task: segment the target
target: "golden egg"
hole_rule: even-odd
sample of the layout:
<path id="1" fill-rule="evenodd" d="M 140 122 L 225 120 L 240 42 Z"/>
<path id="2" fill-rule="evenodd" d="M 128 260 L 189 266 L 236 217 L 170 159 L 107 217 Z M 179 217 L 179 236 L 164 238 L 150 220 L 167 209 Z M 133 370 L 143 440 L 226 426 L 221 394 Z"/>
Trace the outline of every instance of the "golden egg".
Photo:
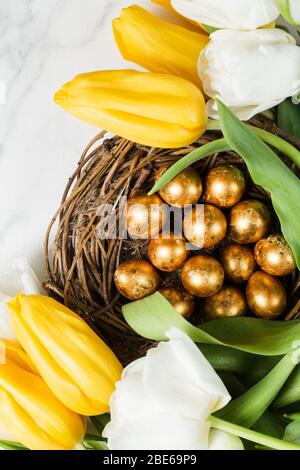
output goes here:
<path id="1" fill-rule="evenodd" d="M 172 288 L 164 288 L 160 290 L 160 293 L 170 302 L 177 312 L 183 316 L 183 317 L 188 318 L 192 315 L 195 309 L 195 301 L 194 297 L 187 292 L 181 288 L 174 287 Z"/>
<path id="2" fill-rule="evenodd" d="M 117 267 L 114 277 L 115 284 L 119 292 L 125 297 L 131 300 L 135 300 L 143 298 L 152 294 L 159 289 L 160 279 L 157 271 L 148 261 L 137 259 L 133 259 L 124 262 Z"/>
<path id="3" fill-rule="evenodd" d="M 227 223 L 226 218 L 220 209 L 214 206 L 207 204 L 199 205 L 184 215 L 184 221 L 183 225 L 184 229 L 184 235 L 191 244 L 201 248 L 211 248 L 220 243 L 226 234 L 227 228 Z"/>
<path id="4" fill-rule="evenodd" d="M 157 235 L 161 231 L 167 216 L 167 207 L 163 202 L 161 198 L 156 194 L 149 196 L 147 194 L 143 194 L 130 199 L 127 204 L 126 219 L 126 225 L 129 236 L 134 239 L 147 239 Z"/>
<path id="5" fill-rule="evenodd" d="M 225 274 L 226 279 L 235 284 L 241 284 L 247 281 L 253 273 L 256 265 L 253 253 L 251 249 L 248 246 L 236 244 L 231 244 L 221 249 L 220 254 L 220 260 L 222 264 Z"/>
<path id="6" fill-rule="evenodd" d="M 233 287 L 223 286 L 220 291 L 213 295 L 205 299 L 204 304 L 204 315 L 207 320 L 211 320 L 218 319 L 226 317 L 237 317 L 241 316 L 246 315 L 247 311 L 247 306 L 244 294 L 243 294 L 239 288 Z"/>
<path id="7" fill-rule="evenodd" d="M 184 205 L 195 204 L 198 202 L 202 193 L 202 182 L 200 177 L 198 173 L 192 168 L 187 168 L 180 173 L 175 177 L 160 190 L 159 193 L 162 199 L 170 205 L 178 207 L 183 207 Z M 157 172 L 155 177 L 155 181 L 158 181 L 160 177 L 164 174 L 168 167 L 161 167 Z"/>
<path id="8" fill-rule="evenodd" d="M 184 264 L 181 274 L 181 278 L 184 288 L 191 294 L 198 297 L 207 297 L 214 294 L 221 289 L 224 279 L 224 272 L 222 266 L 216 259 L 211 256 L 203 255 L 199 255 L 191 258 Z"/>
<path id="9" fill-rule="evenodd" d="M 216 167 L 209 171 L 207 177 L 204 198 L 208 203 L 224 208 L 228 208 L 233 206 L 239 202 L 245 193 L 246 185 L 245 179 L 243 174 L 239 169 L 232 165 L 226 165 L 222 166 Z"/>
<path id="10" fill-rule="evenodd" d="M 230 225 L 230 239 L 236 242 L 243 244 L 254 243 L 264 237 L 270 228 L 271 220 L 271 215 L 269 210 L 266 205 L 256 200 L 246 200 L 239 203 L 231 209 L 229 227 Z"/>
<path id="11" fill-rule="evenodd" d="M 276 276 L 284 276 L 293 272 L 296 266 L 292 250 L 282 236 L 278 234 L 272 234 L 268 238 L 260 240 L 255 246 L 254 253 L 257 264 L 265 271 L 270 274 Z"/>
<path id="12" fill-rule="evenodd" d="M 276 319 L 285 311 L 287 300 L 286 292 L 281 282 L 276 278 L 262 271 L 258 271 L 253 274 L 248 281 L 246 293 L 247 302 L 250 309 L 256 316 L 266 319 Z"/>
<path id="13" fill-rule="evenodd" d="M 152 264 L 158 269 L 162 271 L 169 272 L 175 271 L 183 266 L 187 258 L 189 253 L 187 249 L 186 242 L 184 239 L 175 238 L 174 234 L 170 234 L 167 239 L 167 234 L 161 234 L 159 239 L 152 239 L 149 244 L 148 249 L 148 257 Z"/>

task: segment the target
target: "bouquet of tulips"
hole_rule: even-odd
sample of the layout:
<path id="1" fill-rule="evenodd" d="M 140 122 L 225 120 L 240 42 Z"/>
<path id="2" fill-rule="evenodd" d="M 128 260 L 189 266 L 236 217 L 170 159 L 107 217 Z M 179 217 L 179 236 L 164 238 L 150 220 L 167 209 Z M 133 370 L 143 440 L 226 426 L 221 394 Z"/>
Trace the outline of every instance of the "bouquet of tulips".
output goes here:
<path id="1" fill-rule="evenodd" d="M 41 293 L 38 281 L 24 258 L 14 262 L 11 292 L 0 296 L 0 447 L 6 449 L 32 449 L 71 450 L 75 449 L 114 450 L 140 449 L 159 450 L 230 450 L 257 449 L 300 450 L 300 320 L 291 322 L 272 322 L 248 317 L 213 321 L 197 327 L 183 318 L 159 292 L 123 306 L 123 314 L 129 325 L 140 335 L 159 342 L 144 356 L 122 369 L 121 361 L 84 320 L 65 306 Z M 300 227 L 295 215 L 300 212 L 300 187 L 298 178 L 270 147 L 280 150 L 296 167 L 300 167 L 300 153 L 296 148 L 278 136 L 244 123 L 262 111 L 273 117 L 272 108 L 278 106 L 278 118 L 283 129 L 299 139 L 300 49 L 291 35 L 274 24 L 281 14 L 289 24 L 300 24 L 300 1 L 293 0 L 154 0 L 184 18 L 184 26 L 167 22 L 136 5 L 123 9 L 120 16 L 113 21 L 113 32 L 122 57 L 148 70 L 144 72 L 132 70 L 97 71 L 79 75 L 55 93 L 55 102 L 71 114 L 93 125 L 143 145 L 162 148 L 179 148 L 193 143 L 207 130 L 222 130 L 223 137 L 200 147 L 179 160 L 160 177 L 150 194 L 158 191 L 182 171 L 200 159 L 221 152 L 233 150 L 242 157 L 253 180 L 269 192 L 282 232 L 292 251 L 296 264 L 300 268 Z"/>

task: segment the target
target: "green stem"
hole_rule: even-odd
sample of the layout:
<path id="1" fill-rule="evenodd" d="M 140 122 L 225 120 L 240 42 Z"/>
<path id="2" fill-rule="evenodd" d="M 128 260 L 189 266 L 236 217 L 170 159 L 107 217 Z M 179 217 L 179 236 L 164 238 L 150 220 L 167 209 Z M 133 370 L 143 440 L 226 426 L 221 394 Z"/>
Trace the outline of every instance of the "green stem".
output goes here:
<path id="1" fill-rule="evenodd" d="M 292 145 L 288 142 L 274 134 L 270 132 L 263 129 L 258 128 L 249 124 L 246 125 L 252 130 L 253 134 L 254 133 L 263 140 L 266 144 L 270 145 L 278 150 L 284 154 L 292 160 L 296 164 L 299 169 L 300 167 L 300 152 Z M 207 130 L 216 130 L 221 131 L 220 120 L 215 120 L 209 119 L 208 121 Z"/>
<path id="2" fill-rule="evenodd" d="M 300 450 L 300 446 L 291 442 L 285 441 L 274 437 L 268 436 L 250 429 L 247 429 L 235 424 L 233 424 L 216 417 L 210 416 L 209 420 L 210 420 L 212 427 L 221 431 L 226 432 L 230 434 L 235 435 L 241 438 L 267 447 L 276 450 Z"/>
<path id="3" fill-rule="evenodd" d="M 230 146 L 226 142 L 224 138 L 222 138 L 201 146 L 180 159 L 168 169 L 156 183 L 147 195 L 152 195 L 164 186 L 170 181 L 178 174 L 182 171 L 187 168 L 194 163 L 206 157 L 214 154 L 231 150 Z"/>
<path id="4" fill-rule="evenodd" d="M 252 427 L 265 412 L 274 400 L 296 366 L 297 362 L 293 360 L 293 352 L 285 355 L 271 371 L 260 381 L 246 392 L 230 402 L 226 407 L 217 412 L 217 417 L 221 418 L 246 427 Z"/>

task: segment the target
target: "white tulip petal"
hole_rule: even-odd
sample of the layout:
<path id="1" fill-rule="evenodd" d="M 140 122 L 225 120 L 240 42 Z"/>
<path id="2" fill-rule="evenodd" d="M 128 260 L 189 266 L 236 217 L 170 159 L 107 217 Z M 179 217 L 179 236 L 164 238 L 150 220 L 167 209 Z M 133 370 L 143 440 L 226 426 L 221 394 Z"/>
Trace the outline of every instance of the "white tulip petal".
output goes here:
<path id="1" fill-rule="evenodd" d="M 299 0 L 289 0 L 289 4 L 290 12 L 292 18 L 295 24 L 300 24 L 300 4 Z"/>
<path id="2" fill-rule="evenodd" d="M 212 367 L 194 343 L 186 334 L 176 328 L 172 328 L 165 334 L 170 340 L 164 343 L 160 343 L 157 347 L 150 350 L 147 354 L 145 363 L 144 378 L 144 386 L 146 391 L 156 403 L 167 412 L 174 413 L 178 413 L 189 418 L 205 420 L 210 414 L 223 407 L 230 401 L 230 396 L 223 383 Z"/>
<path id="3" fill-rule="evenodd" d="M 5 340 L 16 342 L 17 342 L 17 339 L 14 331 L 12 326 L 11 317 L 10 313 L 6 304 L 6 303 L 9 299 L 10 298 L 0 293 L 0 339 Z"/>
<path id="4" fill-rule="evenodd" d="M 22 292 L 27 295 L 31 295 L 36 294 L 38 295 L 42 293 L 40 283 L 25 257 L 19 257 L 14 259 L 12 266 L 12 270 L 19 275 L 19 285 L 15 289 L 15 293 L 11 294 L 14 295 L 19 292 Z M 15 274 L 15 280 L 17 277 Z"/>
<path id="5" fill-rule="evenodd" d="M 208 448 L 208 438 L 210 426 L 209 422 L 202 422 L 190 419 L 174 414 L 152 414 L 145 419 L 144 417 L 136 418 L 129 421 L 123 419 L 117 420 L 112 420 L 105 428 L 103 434 L 108 440 L 108 446 L 110 450 L 204 450 Z"/>
<path id="6" fill-rule="evenodd" d="M 0 288 L 5 294 L 0 293 L 0 339 L 14 341 L 18 341 L 12 327 L 10 313 L 6 304 L 10 299 L 12 297 L 16 295 L 20 292 L 22 292 L 28 295 L 33 294 L 42 294 L 40 284 L 36 276 L 25 257 L 18 257 L 13 262 L 11 271 L 0 273 Z"/>
<path id="7" fill-rule="evenodd" d="M 204 24 L 218 28 L 225 28 L 241 30 L 248 30 L 255 29 L 273 22 L 279 15 L 279 11 L 274 0 L 171 0 L 171 4 L 176 11 L 182 15 L 188 18 Z"/>
<path id="8" fill-rule="evenodd" d="M 116 390 L 112 395 L 110 404 L 111 412 L 111 419 L 117 419 L 121 417 L 125 419 L 134 419 L 135 417 L 144 416 L 158 412 L 161 410 L 159 403 L 157 404 L 152 400 L 144 386 L 143 376 L 144 370 L 145 358 L 142 358 L 135 361 L 125 368 L 122 375 L 122 379 L 116 385 Z"/>
<path id="9" fill-rule="evenodd" d="M 244 450 L 243 444 L 240 438 L 234 435 L 217 430 L 211 428 L 209 435 L 209 441 L 208 450 Z"/>
<path id="10" fill-rule="evenodd" d="M 240 31 L 218 31 L 212 34 L 210 42 L 200 55 L 199 59 L 198 68 L 206 94 L 212 98 L 218 98 L 242 119 L 247 120 L 256 114 L 277 105 L 286 98 L 297 94 L 300 90 L 300 48 L 295 45 L 295 40 L 283 30 L 269 29 L 246 32 Z M 218 115 L 216 106 L 210 100 L 207 106 L 208 116 L 216 119 Z"/>

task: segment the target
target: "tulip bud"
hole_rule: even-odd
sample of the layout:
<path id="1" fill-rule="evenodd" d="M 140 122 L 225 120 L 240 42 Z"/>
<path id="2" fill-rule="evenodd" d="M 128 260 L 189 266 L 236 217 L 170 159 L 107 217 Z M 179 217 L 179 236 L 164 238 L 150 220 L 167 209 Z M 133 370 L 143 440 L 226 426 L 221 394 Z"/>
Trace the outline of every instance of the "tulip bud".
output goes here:
<path id="1" fill-rule="evenodd" d="M 116 42 L 122 55 L 125 59 L 136 63 L 152 72 L 167 73 L 175 75 L 189 80 L 201 89 L 202 85 L 197 70 L 197 63 L 200 52 L 208 43 L 208 37 L 198 32 L 193 32 L 183 27 L 169 23 L 156 17 L 137 5 L 130 6 L 132 7 L 122 9 L 121 16 L 113 21 L 113 28 Z"/>
<path id="2" fill-rule="evenodd" d="M 263 29 L 252 31 L 242 31 L 220 30 L 210 35 L 210 42 L 200 55 L 198 67 L 199 73 L 202 80 L 205 92 L 210 98 L 217 98 L 227 105 L 240 119 L 247 120 L 257 114 L 277 105 L 288 97 L 295 95 L 300 92 L 300 48 L 296 46 L 295 41 L 292 36 L 279 29 Z M 209 117 L 218 118 L 217 107 L 214 100 L 210 100 L 207 105 Z"/>
<path id="3" fill-rule="evenodd" d="M 55 95 L 55 102 L 77 117 L 89 123 L 133 141 L 145 145 L 166 148 L 176 148 L 189 145 L 202 135 L 206 126 L 206 114 L 204 98 L 199 89 L 191 83 L 181 78 L 165 74 L 139 72 L 131 70 L 116 70 L 114 71 L 105 71 L 93 72 L 76 76 L 74 80 L 64 85 Z"/>
<path id="4" fill-rule="evenodd" d="M 116 382 L 121 377 L 122 367 L 113 353 L 106 345 L 80 317 L 63 305 L 49 297 L 19 294 L 7 304 L 12 316 L 12 321 L 18 340 L 53 393 L 65 406 L 80 414 L 89 416 L 96 415 L 109 411 L 109 401 Z"/>
<path id="5" fill-rule="evenodd" d="M 281 14 L 290 24 L 295 25 L 295 26 L 300 24 L 300 4 L 299 0 L 276 0 L 276 3 L 279 10 Z"/>
<path id="6" fill-rule="evenodd" d="M 171 5 L 177 12 L 186 17 L 199 23 L 217 28 L 244 30 L 252 30 L 273 22 L 279 15 L 279 11 L 274 0 L 171 0 Z"/>
<path id="7" fill-rule="evenodd" d="M 1 437 L 17 441 L 32 450 L 72 450 L 82 441 L 85 431 L 85 423 L 82 417 L 74 413 L 63 405 L 52 393 L 41 377 L 32 370 L 31 362 L 24 352 L 15 348 L 11 349 L 10 345 L 2 342 L 2 347 L 6 345 L 6 359 L 4 363 L 0 362 L 0 411 Z"/>

